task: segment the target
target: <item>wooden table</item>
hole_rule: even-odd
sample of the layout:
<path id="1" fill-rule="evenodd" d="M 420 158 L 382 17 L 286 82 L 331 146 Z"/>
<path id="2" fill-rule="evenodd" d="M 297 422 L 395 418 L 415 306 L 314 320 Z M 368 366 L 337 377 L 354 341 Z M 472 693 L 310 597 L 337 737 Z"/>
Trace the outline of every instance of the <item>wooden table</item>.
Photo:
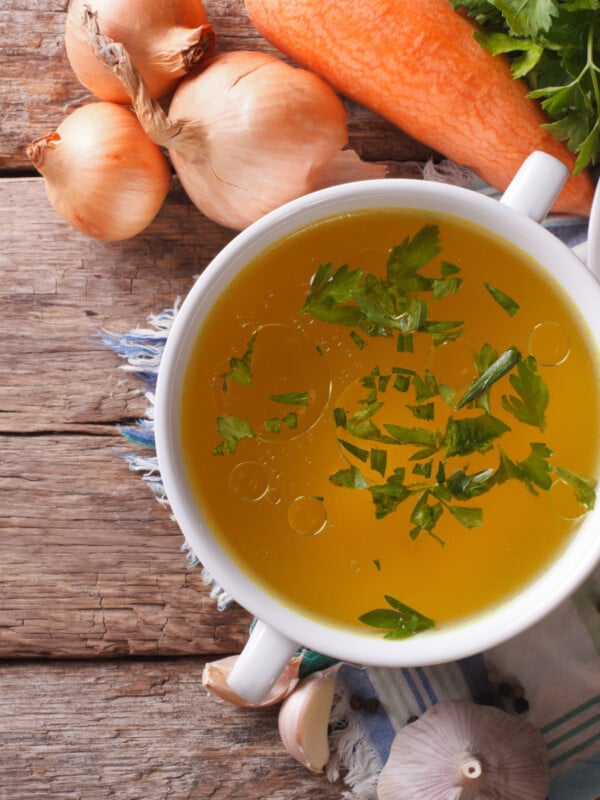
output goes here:
<path id="1" fill-rule="evenodd" d="M 147 403 L 140 380 L 120 368 L 121 361 L 98 340 L 100 331 L 126 332 L 187 293 L 195 277 L 233 234 L 201 217 L 176 182 L 155 222 L 140 236 L 119 244 L 87 239 L 64 224 L 46 200 L 43 180 L 31 167 L 24 149 L 33 139 L 54 129 L 67 113 L 91 99 L 70 71 L 63 45 L 67 0 L 3 0 L 0 15 L 0 556 L 0 799 L 5 800 L 176 798 L 301 800 L 339 798 L 343 787 L 306 772 L 282 749 L 276 727 L 276 710 L 246 711 L 214 701 L 200 686 L 204 662 L 240 650 L 247 635 L 249 616 L 239 608 L 217 612 L 198 571 L 187 568 L 180 531 L 121 456 L 133 450 L 118 428 L 144 415 Z M 392 175 L 405 161 L 427 159 L 431 152 L 370 112 L 348 103 L 351 143 L 365 159 L 389 162 Z M 219 50 L 243 48 L 271 49 L 249 25 L 242 0 L 209 0 L 204 4 L 216 31 Z"/>

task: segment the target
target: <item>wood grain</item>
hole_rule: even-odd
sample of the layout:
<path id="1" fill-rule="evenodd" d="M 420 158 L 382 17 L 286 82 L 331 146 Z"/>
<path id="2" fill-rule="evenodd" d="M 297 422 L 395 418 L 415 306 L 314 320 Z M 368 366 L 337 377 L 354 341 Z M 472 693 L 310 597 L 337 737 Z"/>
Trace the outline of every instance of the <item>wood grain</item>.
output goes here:
<path id="1" fill-rule="evenodd" d="M 0 519 L 0 657 L 46 656 L 91 657 L 147 653 L 171 654 L 238 651 L 247 634 L 248 616 L 239 609 L 218 614 L 197 569 L 187 570 L 179 528 L 121 456 L 136 451 L 119 433 L 119 427 L 143 415 L 148 405 L 144 384 L 121 368 L 121 361 L 98 340 L 104 329 L 118 333 L 147 324 L 147 314 L 167 308 L 187 292 L 197 274 L 233 234 L 203 219 L 176 186 L 158 219 L 140 238 L 118 245 L 90 240 L 69 229 L 48 205 L 41 178 L 0 180 L 0 229 L 8 235 L 0 256 L 0 425 L 2 513 Z"/>
<path id="2" fill-rule="evenodd" d="M 147 327 L 147 316 L 172 307 L 176 300 L 184 296 L 207 263 L 232 236 L 232 232 L 209 222 L 194 208 L 176 182 L 160 214 L 142 235 L 122 243 L 110 243 L 89 239 L 68 227 L 48 204 L 42 178 L 0 180 L 0 229 L 5 235 L 6 246 L 0 250 L 0 427 L 7 432 L 61 430 L 73 425 L 116 423 L 143 413 L 146 404 L 140 382 L 119 369 L 119 359 L 105 348 L 98 337 L 105 329 L 119 334 L 137 326 Z"/>
<path id="3" fill-rule="evenodd" d="M 323 775 L 310 774 L 285 753 L 277 732 L 276 710 L 242 710 L 215 701 L 199 686 L 203 660 L 186 658 L 174 660 L 130 660 L 106 662 L 42 663 L 29 662 L 4 665 L 0 671 L 0 800 L 146 800 L 265 800 L 327 800 L 341 797 L 342 786 L 330 784 Z"/>
<path id="4" fill-rule="evenodd" d="M 79 106 L 95 99 L 77 80 L 67 60 L 64 41 L 67 0 L 57 0 L 41 5 L 32 0 L 3 0 L 0 16 L 0 51 L 1 55 L 0 108 L 2 115 L 0 130 L 0 170 L 33 170 L 25 151 L 32 140 L 55 129 L 65 117 Z M 375 114 L 353 103 L 348 102 L 350 141 L 365 160 L 392 160 L 401 161 L 413 158 L 426 159 L 432 151 L 418 143 Z M 204 6 L 216 33 L 217 52 L 234 49 L 256 49 L 280 55 L 258 33 L 249 22 L 243 0 L 206 0 Z"/>
<path id="5" fill-rule="evenodd" d="M 131 472 L 122 456 L 128 449 L 127 442 L 114 431 L 102 429 L 94 433 L 65 435 L 3 436 L 1 479 L 3 506 L 0 521 L 0 659 L 33 656 L 90 658 L 134 654 L 185 654 L 238 652 L 246 638 L 250 617 L 239 608 L 218 612 L 198 568 L 190 569 L 181 548 L 184 540 L 166 508 L 161 507 L 138 475 Z"/>

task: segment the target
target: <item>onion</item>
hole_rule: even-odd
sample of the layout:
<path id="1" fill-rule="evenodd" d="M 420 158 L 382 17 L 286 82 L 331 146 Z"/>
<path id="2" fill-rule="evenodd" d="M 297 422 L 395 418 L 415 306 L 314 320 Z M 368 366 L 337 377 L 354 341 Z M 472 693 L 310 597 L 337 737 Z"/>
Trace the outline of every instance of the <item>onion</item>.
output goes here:
<path id="1" fill-rule="evenodd" d="M 97 14 L 101 31 L 109 37 L 123 43 L 146 84 L 151 97 L 157 98 L 171 92 L 182 77 L 199 63 L 214 48 L 214 32 L 210 26 L 201 0 L 94 0 L 94 12 L 84 0 L 71 0 L 66 21 L 65 44 L 69 62 L 80 82 L 99 98 L 109 101 L 127 104 L 129 99 L 121 84 L 108 68 L 95 56 L 86 33 L 85 20 L 89 14 Z"/>
<path id="2" fill-rule="evenodd" d="M 353 150 L 343 150 L 348 140 L 345 110 L 339 98 L 323 80 L 307 70 L 295 68 L 273 56 L 258 52 L 232 51 L 214 57 L 202 68 L 187 76 L 176 89 L 167 117 L 161 107 L 151 100 L 124 47 L 98 34 L 95 38 L 95 50 L 112 69 L 126 88 L 142 126 L 153 141 L 168 148 L 175 169 L 190 199 L 207 217 L 227 227 L 240 230 L 273 208 L 315 189 L 352 180 L 380 177 L 386 172 L 383 166 L 365 164 Z"/>
<path id="3" fill-rule="evenodd" d="M 120 240 L 130 238 L 143 230 L 152 221 L 162 205 L 170 185 L 171 177 L 168 162 L 158 146 L 147 137 L 134 114 L 127 108 L 113 103 L 99 102 L 81 107 L 64 120 L 56 131 L 35 140 L 27 149 L 27 154 L 44 178 L 48 199 L 59 215 L 71 226 L 90 237 L 107 240 Z"/>

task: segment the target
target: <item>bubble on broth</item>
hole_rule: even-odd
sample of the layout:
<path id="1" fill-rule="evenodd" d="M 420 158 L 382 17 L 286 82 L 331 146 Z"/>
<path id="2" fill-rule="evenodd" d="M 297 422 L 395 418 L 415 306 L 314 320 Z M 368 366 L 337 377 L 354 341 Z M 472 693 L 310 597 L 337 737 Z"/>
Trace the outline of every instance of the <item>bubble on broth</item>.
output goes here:
<path id="1" fill-rule="evenodd" d="M 548 367 L 557 366 L 565 362 L 571 351 L 571 341 L 568 332 L 560 323 L 549 321 L 536 324 L 529 334 L 528 343 L 529 353 L 534 356 L 539 364 Z"/>
<path id="2" fill-rule="evenodd" d="M 270 442 L 287 442 L 302 436 L 314 426 L 321 417 L 330 397 L 331 381 L 326 359 L 310 337 L 292 325 L 268 324 L 260 327 L 250 335 L 245 353 L 237 353 L 219 368 L 212 381 L 213 394 L 218 414 L 234 416 L 249 423 L 259 440 Z"/>
<path id="3" fill-rule="evenodd" d="M 293 532 L 300 536 L 306 537 L 316 535 L 322 532 L 327 522 L 327 512 L 322 498 L 311 496 L 299 496 L 292 501 L 289 505 L 287 515 L 288 523 Z"/>
<path id="4" fill-rule="evenodd" d="M 265 498 L 266 502 L 273 506 L 279 505 L 282 500 L 281 494 L 276 489 L 271 489 L 266 493 Z"/>
<path id="5" fill-rule="evenodd" d="M 229 484 L 232 492 L 235 496 L 241 500 L 249 502 L 255 502 L 266 496 L 269 489 L 269 478 L 265 467 L 260 463 L 253 461 L 245 461 L 238 464 L 232 469 L 229 480 Z"/>
<path id="6" fill-rule="evenodd" d="M 588 509 L 578 500 L 572 486 L 562 479 L 560 479 L 554 482 L 550 490 L 549 498 L 551 507 L 556 515 L 564 520 L 570 520 L 574 521 L 584 516 Z"/>
<path id="7" fill-rule="evenodd" d="M 426 363 L 427 369 L 435 375 L 439 384 L 444 384 L 457 391 L 466 388 L 477 375 L 475 360 L 475 351 L 467 342 L 462 340 L 447 342 L 431 349 L 428 354 Z"/>

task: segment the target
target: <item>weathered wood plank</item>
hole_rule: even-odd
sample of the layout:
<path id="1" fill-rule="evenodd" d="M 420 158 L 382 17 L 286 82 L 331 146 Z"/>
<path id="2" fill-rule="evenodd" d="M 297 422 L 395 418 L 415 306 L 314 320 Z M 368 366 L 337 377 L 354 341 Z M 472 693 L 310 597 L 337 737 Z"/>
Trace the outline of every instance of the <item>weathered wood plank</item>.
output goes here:
<path id="1" fill-rule="evenodd" d="M 277 732 L 276 710 L 240 710 L 209 698 L 200 685 L 203 661 L 188 658 L 175 660 L 67 663 L 63 662 L 0 664 L 0 800 L 72 800 L 164 800 L 169 797 L 203 800 L 324 800 L 339 798 L 343 788 L 303 769 L 285 753 Z"/>
<path id="2" fill-rule="evenodd" d="M 0 430 L 7 432 L 62 430 L 72 425 L 107 423 L 142 414 L 146 404 L 139 381 L 119 369 L 119 359 L 96 338 L 104 329 L 122 333 L 136 326 L 145 326 L 148 315 L 171 307 L 178 297 L 183 297 L 206 264 L 231 237 L 232 232 L 206 220 L 190 203 L 176 183 L 155 222 L 142 235 L 121 244 L 90 240 L 67 226 L 47 203 L 42 178 L 0 180 L 0 338 Z"/>
<path id="3" fill-rule="evenodd" d="M 1 437 L 0 492 L 3 500 L 0 521 L 0 659 L 32 656 L 67 657 L 99 657 L 135 654 L 159 655 L 238 652 L 247 635 L 249 616 L 239 608 L 218 612 L 198 568 L 190 569 L 181 550 L 183 539 L 168 510 L 157 503 L 149 489 L 120 456 L 128 452 L 129 444 L 116 432 L 100 430 L 96 434 Z"/>
<path id="4" fill-rule="evenodd" d="M 33 0 L 4 0 L 0 14 L 0 108 L 2 115 L 0 130 L 0 170 L 31 170 L 32 166 L 26 155 L 26 147 L 34 139 L 56 128 L 64 117 L 80 105 L 94 100 L 75 77 L 67 60 L 64 45 L 64 34 L 67 0 L 55 0 L 41 6 Z M 375 114 L 348 102 L 350 138 L 353 145 L 366 160 L 404 160 L 415 157 L 426 158 L 432 151 L 417 143 Z M 248 21 L 243 0 L 205 0 L 205 8 L 216 33 L 218 51 L 237 49 L 257 49 L 272 53 L 276 52 L 257 32 Z"/>

